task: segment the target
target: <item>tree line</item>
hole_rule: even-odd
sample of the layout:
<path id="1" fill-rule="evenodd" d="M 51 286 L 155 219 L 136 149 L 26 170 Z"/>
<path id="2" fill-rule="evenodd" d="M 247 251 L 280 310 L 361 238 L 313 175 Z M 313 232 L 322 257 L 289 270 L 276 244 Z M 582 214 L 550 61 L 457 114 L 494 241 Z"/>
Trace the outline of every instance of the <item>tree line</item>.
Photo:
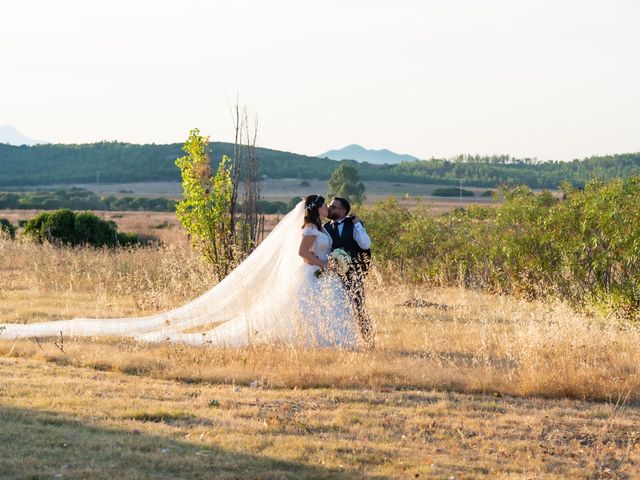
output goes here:
<path id="1" fill-rule="evenodd" d="M 67 189 L 47 190 L 27 192 L 0 192 L 0 209 L 53 210 L 65 208 L 75 210 L 124 211 L 144 211 L 171 212 L 175 211 L 176 201 L 162 197 L 139 197 L 125 196 L 117 197 L 113 195 L 100 196 L 93 192 L 77 187 Z M 278 201 L 259 200 L 257 207 L 258 213 L 269 214 L 285 214 L 300 200 L 296 197 L 288 202 Z M 241 202 L 238 206 L 238 213 L 244 213 L 244 206 Z"/>
<path id="2" fill-rule="evenodd" d="M 99 210 L 122 211 L 175 211 L 176 201 L 162 197 L 155 198 L 145 197 L 135 197 L 127 196 L 117 197 L 113 195 L 99 196 L 95 193 L 78 187 L 73 187 L 69 189 L 63 189 L 26 192 L 17 193 L 11 192 L 0 192 L 0 209 L 21 209 L 54 210 L 64 208 L 75 210 Z"/>
<path id="3" fill-rule="evenodd" d="M 567 162 L 538 160 L 529 158 L 519 159 L 504 155 L 485 156 L 463 155 L 446 159 L 433 158 L 390 165 L 376 165 L 348 160 L 339 161 L 256 147 L 255 152 L 261 178 L 296 178 L 304 180 L 328 180 L 335 169 L 342 164 L 356 167 L 362 181 L 386 181 L 449 185 L 456 186 L 462 181 L 465 186 L 493 188 L 502 185 L 514 186 L 525 185 L 535 189 L 556 189 L 562 180 L 581 188 L 594 178 L 605 180 L 640 175 L 640 152 L 593 157 Z M 105 182 L 116 183 L 158 181 L 181 181 L 181 174 L 174 161 L 182 155 L 182 144 L 155 145 L 141 145 L 116 142 L 100 142 L 91 144 L 70 145 L 56 144 L 28 146 L 13 146 L 0 144 L 0 186 L 10 186 Z M 211 171 L 217 171 L 222 156 L 234 157 L 234 143 L 209 142 L 209 150 L 216 154 L 211 156 Z"/>

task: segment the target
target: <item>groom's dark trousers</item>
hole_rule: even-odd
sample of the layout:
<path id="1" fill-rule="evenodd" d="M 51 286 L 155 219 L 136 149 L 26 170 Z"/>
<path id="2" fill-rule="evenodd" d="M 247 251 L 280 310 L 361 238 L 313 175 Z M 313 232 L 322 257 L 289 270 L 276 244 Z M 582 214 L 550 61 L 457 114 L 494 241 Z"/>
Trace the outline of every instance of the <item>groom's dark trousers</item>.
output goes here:
<path id="1" fill-rule="evenodd" d="M 337 225 L 333 222 L 329 222 L 323 225 L 332 238 L 332 250 L 339 248 L 343 249 L 349 253 L 353 261 L 352 265 L 343 277 L 343 281 L 348 290 L 352 300 L 357 322 L 362 336 L 369 347 L 374 347 L 374 333 L 371 319 L 366 309 L 365 302 L 364 282 L 368 268 L 370 259 L 370 250 L 365 250 L 361 249 L 355 240 L 353 234 L 354 227 L 352 217 L 347 217 L 344 220 L 341 236 Z"/>

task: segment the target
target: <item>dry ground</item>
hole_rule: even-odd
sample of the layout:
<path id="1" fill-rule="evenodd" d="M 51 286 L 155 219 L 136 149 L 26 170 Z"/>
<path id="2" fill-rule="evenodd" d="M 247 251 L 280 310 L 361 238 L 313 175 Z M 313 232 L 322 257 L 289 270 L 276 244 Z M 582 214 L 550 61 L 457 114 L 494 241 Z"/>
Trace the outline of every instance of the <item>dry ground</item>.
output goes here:
<path id="1" fill-rule="evenodd" d="M 418 390 L 332 388 L 310 389 L 255 387 L 183 382 L 14 358 L 0 358 L 0 470 L 2 478 L 292 478 L 624 478 L 637 478 L 640 453 L 636 432 L 640 416 L 637 409 L 571 400 L 554 401 Z"/>
<path id="2" fill-rule="evenodd" d="M 138 182 L 136 183 L 102 184 L 89 183 L 79 184 L 60 184 L 19 187 L 0 187 L 7 191 L 22 191 L 78 187 L 92 191 L 99 195 L 162 197 L 180 200 L 182 195 L 182 188 L 180 182 Z M 298 179 L 265 179 L 260 182 L 261 193 L 266 200 L 278 200 L 288 202 L 293 196 L 304 196 L 314 193 L 325 194 L 327 187 L 327 180 L 314 180 L 308 181 L 308 186 Z M 402 197 L 406 195 L 424 197 L 429 197 L 434 189 L 443 187 L 443 185 L 436 185 L 400 182 L 376 181 L 367 181 L 366 185 L 368 201 L 373 201 L 385 198 L 390 195 Z M 463 188 L 474 192 L 476 197 L 470 201 L 482 203 L 491 201 L 480 196 L 488 188 L 468 187 L 463 184 Z M 436 204 L 446 199 L 430 197 Z M 462 198 L 463 203 L 468 203 L 470 199 Z M 459 200 L 454 198 L 454 203 Z"/>
<path id="3" fill-rule="evenodd" d="M 640 478 L 640 328 L 620 320 L 582 316 L 560 303 L 529 302 L 460 289 L 439 289 L 393 282 L 374 271 L 369 279 L 368 304 L 377 326 L 378 347 L 373 351 L 343 352 L 303 350 L 277 346 L 231 350 L 165 344 L 145 345 L 119 339 L 48 339 L 0 342 L 0 477 L 9 478 L 348 478 L 357 477 L 432 478 Z M 184 245 L 128 250 L 57 249 L 50 246 L 0 240 L 0 322 L 30 322 L 82 316 L 140 315 L 177 306 L 207 290 L 215 282 L 208 268 Z"/>

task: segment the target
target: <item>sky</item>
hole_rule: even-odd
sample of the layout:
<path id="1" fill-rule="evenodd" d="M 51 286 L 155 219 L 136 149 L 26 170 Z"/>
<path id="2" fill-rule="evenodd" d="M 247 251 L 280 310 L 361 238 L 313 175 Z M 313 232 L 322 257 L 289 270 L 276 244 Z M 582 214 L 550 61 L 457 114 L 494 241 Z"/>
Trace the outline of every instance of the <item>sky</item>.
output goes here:
<path id="1" fill-rule="evenodd" d="M 640 3 L 636 0 L 350 0 L 311 2 L 296 0 L 202 0 L 0 0 L 0 124 L 11 124 L 30 138 L 69 143 L 115 140 L 138 143 L 183 142 L 195 126 L 216 141 L 233 140 L 232 108 L 238 98 L 258 121 L 258 146 L 313 155 L 354 143 L 375 149 L 385 148 L 423 158 L 470 154 L 505 154 L 542 159 L 567 160 L 593 155 L 640 151 Z"/>

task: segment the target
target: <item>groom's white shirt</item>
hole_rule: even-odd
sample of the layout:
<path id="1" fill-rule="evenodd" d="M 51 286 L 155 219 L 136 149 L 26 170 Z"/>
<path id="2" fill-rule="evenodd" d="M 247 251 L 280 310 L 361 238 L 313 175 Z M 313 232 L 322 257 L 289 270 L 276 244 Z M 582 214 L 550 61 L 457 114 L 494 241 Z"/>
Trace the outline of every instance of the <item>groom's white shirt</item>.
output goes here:
<path id="1" fill-rule="evenodd" d="M 355 240 L 361 249 L 366 250 L 371 247 L 371 241 L 364 227 L 361 222 L 356 222 L 358 223 L 354 223 L 354 231 L 353 235 Z M 344 221 L 346 217 L 341 218 L 341 219 L 333 221 L 334 224 L 338 223 L 338 233 L 340 237 L 343 231 Z"/>

